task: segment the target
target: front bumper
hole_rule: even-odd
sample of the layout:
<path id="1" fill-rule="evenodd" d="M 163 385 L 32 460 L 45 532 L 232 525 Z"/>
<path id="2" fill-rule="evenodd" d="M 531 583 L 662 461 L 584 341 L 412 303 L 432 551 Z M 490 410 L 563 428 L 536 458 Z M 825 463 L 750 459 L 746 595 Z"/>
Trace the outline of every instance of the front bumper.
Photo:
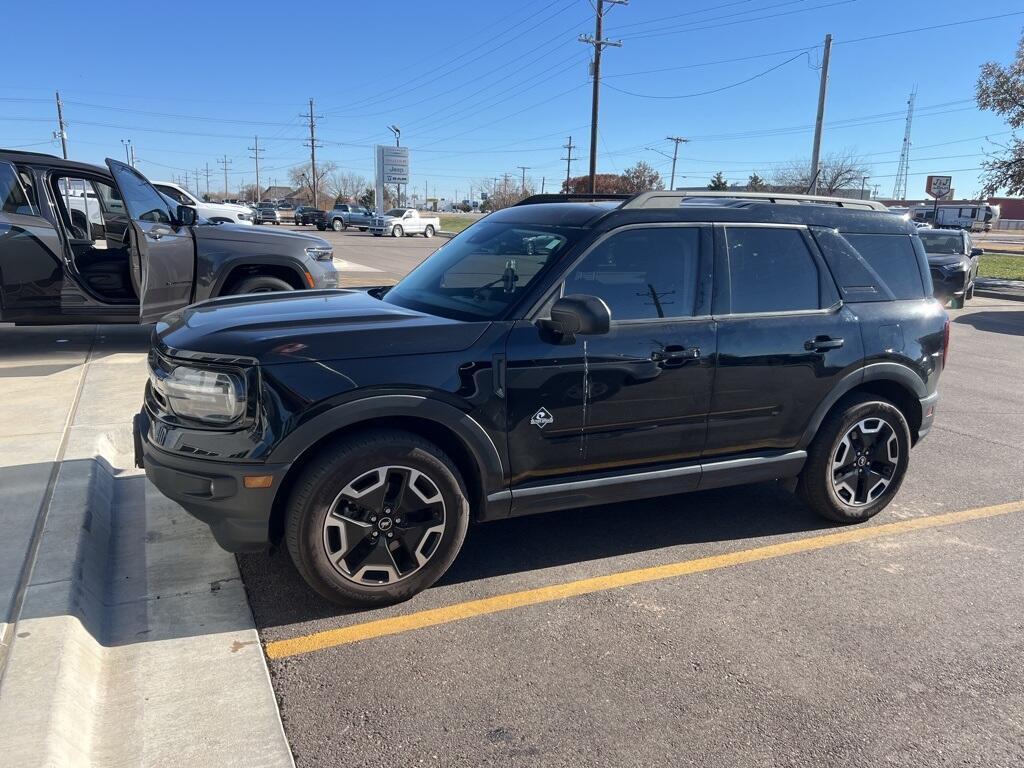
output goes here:
<path id="1" fill-rule="evenodd" d="M 133 427 L 136 465 L 145 469 L 147 477 L 164 495 L 181 505 L 188 513 L 208 525 L 218 544 L 228 552 L 247 552 L 264 550 L 269 544 L 269 526 L 274 500 L 291 464 L 232 463 L 170 454 L 152 445 L 149 438 L 152 425 L 148 413 L 144 410 L 134 417 Z M 268 488 L 245 488 L 245 477 L 269 475 L 272 479 Z"/>
<path id="2" fill-rule="evenodd" d="M 934 297 L 944 302 L 954 298 L 963 298 L 965 294 L 966 282 L 966 271 L 960 270 L 950 273 L 945 273 L 933 266 L 930 270 L 933 284 L 933 293 Z"/>

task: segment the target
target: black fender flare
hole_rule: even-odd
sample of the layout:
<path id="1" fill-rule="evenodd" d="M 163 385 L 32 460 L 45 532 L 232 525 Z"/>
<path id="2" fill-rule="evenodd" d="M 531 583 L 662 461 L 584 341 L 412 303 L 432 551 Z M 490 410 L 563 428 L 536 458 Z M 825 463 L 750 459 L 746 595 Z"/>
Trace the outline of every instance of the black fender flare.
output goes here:
<path id="1" fill-rule="evenodd" d="M 237 268 L 268 266 L 284 267 L 293 272 L 301 285 L 307 288 L 308 282 L 305 277 L 307 270 L 305 264 L 300 260 L 292 257 L 281 255 L 239 255 L 229 257 L 214 265 L 215 269 L 212 284 L 207 291 L 200 292 L 197 285 L 197 299 L 219 297 L 226 286 L 229 275 Z"/>
<path id="2" fill-rule="evenodd" d="M 804 432 L 797 447 L 803 449 L 811 443 L 825 417 L 838 400 L 863 383 L 874 381 L 892 381 L 904 387 L 916 397 L 922 399 L 928 396 L 927 388 L 921 378 L 908 366 L 893 362 L 876 362 L 852 371 L 842 378 L 823 401 L 818 406 Z"/>
<path id="3" fill-rule="evenodd" d="M 473 418 L 455 406 L 423 394 L 382 394 L 368 396 L 336 405 L 302 424 L 285 437 L 273 450 L 267 458 L 267 462 L 291 464 L 298 461 L 309 448 L 331 434 L 350 426 L 376 418 L 412 417 L 433 422 L 453 433 L 463 444 L 479 469 L 484 499 L 488 494 L 507 489 L 506 474 L 502 454 L 487 431 Z"/>

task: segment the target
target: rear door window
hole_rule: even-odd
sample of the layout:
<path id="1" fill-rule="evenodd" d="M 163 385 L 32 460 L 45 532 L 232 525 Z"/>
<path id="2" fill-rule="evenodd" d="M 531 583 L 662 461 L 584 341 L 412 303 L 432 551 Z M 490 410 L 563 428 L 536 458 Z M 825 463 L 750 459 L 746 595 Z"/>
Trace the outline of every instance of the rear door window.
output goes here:
<path id="1" fill-rule="evenodd" d="M 36 211 L 32 205 L 13 165 L 6 162 L 0 162 L 0 201 L 3 213 L 25 215 L 36 215 Z"/>
<path id="2" fill-rule="evenodd" d="M 915 251 L 910 235 L 866 234 L 850 234 L 842 235 L 860 254 L 885 283 L 896 299 L 920 299 L 925 297 L 925 290 Z"/>
<path id="3" fill-rule="evenodd" d="M 731 313 L 766 313 L 816 310 L 821 308 L 820 278 L 817 264 L 809 249 L 801 231 L 794 228 L 728 226 L 726 231 L 731 300 Z"/>

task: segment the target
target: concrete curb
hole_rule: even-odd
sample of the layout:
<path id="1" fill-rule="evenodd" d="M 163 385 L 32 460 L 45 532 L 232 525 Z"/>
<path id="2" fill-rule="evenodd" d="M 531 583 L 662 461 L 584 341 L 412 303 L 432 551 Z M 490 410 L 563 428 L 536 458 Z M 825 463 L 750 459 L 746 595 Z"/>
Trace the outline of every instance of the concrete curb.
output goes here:
<path id="1" fill-rule="evenodd" d="M 1006 280 L 990 278 L 978 278 L 975 284 L 975 294 L 986 297 L 1020 301 L 1024 301 L 1024 281 Z"/>
<path id="2" fill-rule="evenodd" d="M 205 528 L 155 491 L 140 472 L 115 468 L 129 465 L 130 428 L 123 424 L 104 429 L 88 428 L 71 438 L 68 457 L 61 466 L 20 615 L 16 622 L 0 694 L 0 718 L 4 731 L 4 763 L 19 766 L 293 766 L 260 644 L 234 558 L 216 547 Z"/>

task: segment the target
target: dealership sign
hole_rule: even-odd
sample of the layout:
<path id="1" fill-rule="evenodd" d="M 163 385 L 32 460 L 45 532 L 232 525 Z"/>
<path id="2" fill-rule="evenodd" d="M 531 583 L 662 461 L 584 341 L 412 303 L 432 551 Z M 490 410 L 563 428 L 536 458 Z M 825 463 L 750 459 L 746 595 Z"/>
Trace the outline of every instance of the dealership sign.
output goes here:
<path id="1" fill-rule="evenodd" d="M 951 176 L 933 176 L 931 175 L 927 177 L 926 189 L 926 193 L 936 199 L 941 199 L 949 195 L 951 188 Z"/>
<path id="2" fill-rule="evenodd" d="M 377 145 L 378 166 L 383 184 L 396 184 L 407 185 L 409 181 L 409 148 Z"/>

